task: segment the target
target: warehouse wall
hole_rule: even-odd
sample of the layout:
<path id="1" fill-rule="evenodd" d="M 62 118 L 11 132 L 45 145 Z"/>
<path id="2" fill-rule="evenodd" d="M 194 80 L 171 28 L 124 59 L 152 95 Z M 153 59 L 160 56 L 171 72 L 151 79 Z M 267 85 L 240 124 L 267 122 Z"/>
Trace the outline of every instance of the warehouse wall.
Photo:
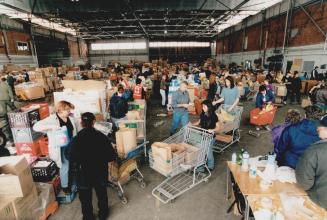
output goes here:
<path id="1" fill-rule="evenodd" d="M 6 63 L 12 63 L 18 65 L 27 65 L 34 66 L 51 64 L 54 59 L 48 59 L 48 57 L 55 57 L 55 62 L 68 65 L 76 65 L 85 64 L 87 60 L 87 44 L 83 41 L 79 39 L 79 43 L 77 43 L 77 38 L 65 35 L 65 34 L 38 27 L 34 27 L 30 31 L 29 25 L 9 18 L 1 14 L 0 19 L 0 70 Z M 31 31 L 36 39 L 39 36 L 45 37 L 49 41 L 45 43 L 44 50 L 39 50 L 33 42 L 31 33 Z M 53 39 L 60 40 L 59 47 L 68 47 L 68 52 L 65 56 L 61 51 L 53 52 L 58 48 L 51 48 Z M 17 42 L 24 42 L 28 44 L 28 51 L 24 51 L 18 50 Z M 42 63 L 39 62 L 41 56 Z M 39 60 L 36 56 L 36 53 L 39 57 Z M 45 55 L 45 51 L 49 51 Z"/>
<path id="2" fill-rule="evenodd" d="M 122 63 L 120 64 L 125 64 L 129 63 L 130 60 L 134 60 L 138 61 L 147 62 L 149 61 L 149 56 L 148 45 L 146 49 L 128 50 L 92 50 L 91 45 L 93 43 L 120 43 L 126 42 L 130 43 L 137 42 L 144 42 L 148 43 L 146 39 L 120 39 L 122 40 L 93 41 L 89 42 L 88 46 L 89 50 L 89 60 L 92 65 L 96 64 L 100 64 L 101 66 L 105 66 L 109 63 L 115 61 Z"/>
<path id="3" fill-rule="evenodd" d="M 266 62 L 268 57 L 282 53 L 285 28 L 286 12 L 288 1 L 284 2 L 266 10 L 266 20 L 263 19 L 264 14 L 259 14 L 244 21 L 243 24 L 231 28 L 225 31 L 218 36 L 217 45 L 217 60 L 223 63 L 229 63 L 234 62 L 238 64 L 247 60 L 253 61 L 261 57 Z M 295 59 L 303 59 L 303 61 L 314 61 L 314 65 L 319 65 L 327 64 L 327 52 L 324 48 L 326 39 L 305 13 L 299 8 L 294 8 L 291 18 L 288 42 L 287 40 L 284 56 L 283 69 L 286 68 L 287 61 L 292 61 Z M 311 14 L 316 22 L 327 33 L 327 2 L 320 2 L 310 4 L 307 0 L 308 5 L 305 5 L 306 10 Z"/>

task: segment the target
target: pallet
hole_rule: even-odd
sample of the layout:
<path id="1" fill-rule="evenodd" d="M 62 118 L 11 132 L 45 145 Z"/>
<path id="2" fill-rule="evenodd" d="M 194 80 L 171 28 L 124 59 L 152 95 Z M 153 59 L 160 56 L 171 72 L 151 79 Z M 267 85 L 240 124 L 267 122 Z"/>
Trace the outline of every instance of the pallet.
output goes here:
<path id="1" fill-rule="evenodd" d="M 53 201 L 55 202 L 50 203 L 47 207 L 44 212 L 40 217 L 39 220 L 45 220 L 50 216 L 52 215 L 58 210 L 59 206 L 57 201 Z"/>

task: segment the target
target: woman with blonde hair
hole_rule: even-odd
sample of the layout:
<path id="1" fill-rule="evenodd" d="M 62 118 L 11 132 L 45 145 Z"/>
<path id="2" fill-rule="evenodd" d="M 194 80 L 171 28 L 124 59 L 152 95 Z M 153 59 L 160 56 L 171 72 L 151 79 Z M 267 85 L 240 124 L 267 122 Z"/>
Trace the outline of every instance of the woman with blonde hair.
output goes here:
<path id="1" fill-rule="evenodd" d="M 37 122 L 32 128 L 37 132 L 41 132 L 50 134 L 50 132 L 60 129 L 62 127 L 66 127 L 67 131 L 68 140 L 68 144 L 77 133 L 77 131 L 74 118 L 71 116 L 71 112 L 74 108 L 74 105 L 69 102 L 65 101 L 59 101 L 55 106 L 55 113 L 46 118 L 42 120 Z M 60 168 L 60 172 L 61 186 L 64 192 L 68 194 L 70 193 L 69 182 L 69 162 L 68 160 L 69 144 L 64 145 L 67 147 L 59 146 L 61 147 L 50 147 L 55 145 L 52 142 L 56 141 L 49 138 L 49 157 L 56 162 L 57 166 Z"/>

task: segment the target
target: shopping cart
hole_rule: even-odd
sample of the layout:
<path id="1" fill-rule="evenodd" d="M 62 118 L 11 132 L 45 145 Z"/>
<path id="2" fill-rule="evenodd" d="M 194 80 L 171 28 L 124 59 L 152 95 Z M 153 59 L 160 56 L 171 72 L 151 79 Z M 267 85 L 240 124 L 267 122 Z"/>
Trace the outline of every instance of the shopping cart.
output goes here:
<path id="1" fill-rule="evenodd" d="M 117 158 L 117 160 L 113 162 L 109 163 L 108 167 L 109 171 L 108 185 L 116 190 L 119 198 L 123 204 L 127 204 L 128 201 L 123 189 L 122 185 L 128 182 L 133 179 L 136 179 L 139 183 L 141 188 L 145 188 L 146 184 L 144 178 L 137 165 L 137 158 L 143 151 L 144 146 L 148 143 L 146 142 L 138 145 L 134 150 L 130 152 L 123 158 Z M 109 122 L 95 122 L 95 128 L 104 134 L 110 139 L 114 142 L 113 137 L 113 124 Z M 120 178 L 119 173 L 119 168 L 126 165 L 128 163 L 128 169 L 125 169 L 129 172 L 127 178 Z M 117 173 L 114 172 L 117 171 Z"/>
<path id="2" fill-rule="evenodd" d="M 269 129 L 265 130 L 260 130 L 260 126 L 265 126 L 269 126 L 272 125 L 277 109 L 277 107 L 275 106 L 269 111 L 263 111 L 259 108 L 256 108 L 250 111 L 250 124 L 254 125 L 258 128 L 255 130 L 249 130 L 249 134 L 256 137 L 261 137 L 259 136 L 265 133 L 269 133 L 271 130 L 267 127 Z"/>
<path id="3" fill-rule="evenodd" d="M 232 105 L 226 105 L 224 104 L 220 106 L 216 112 L 218 114 L 219 122 L 219 123 L 222 127 L 219 132 L 224 134 L 217 134 L 216 136 L 216 140 L 213 146 L 213 151 L 219 153 L 221 153 L 227 148 L 236 142 L 240 141 L 240 130 L 239 130 L 241 118 L 243 110 L 243 107 L 239 106 L 235 106 L 229 113 L 228 110 L 231 106 Z M 225 120 L 224 118 L 220 117 L 221 113 L 223 110 L 229 114 L 231 115 L 232 120 Z M 224 138 L 223 138 L 219 138 L 223 136 Z M 226 138 L 224 137 L 228 137 L 230 138 Z"/>
<path id="4" fill-rule="evenodd" d="M 213 134 L 203 129 L 191 126 L 187 126 L 182 128 L 179 132 L 165 140 L 164 143 L 171 144 L 173 143 L 178 144 L 184 143 L 192 146 L 195 150 L 189 151 L 187 150 L 181 154 L 175 155 L 173 154 L 172 160 L 167 161 L 154 156 L 152 151 L 149 152 L 149 157 L 150 167 L 168 178 L 152 190 L 152 195 L 165 204 L 204 181 L 206 181 L 210 178 L 211 174 L 206 164 L 207 155 L 210 144 L 213 138 Z M 198 168 L 203 166 L 207 170 L 207 174 L 200 172 Z"/>

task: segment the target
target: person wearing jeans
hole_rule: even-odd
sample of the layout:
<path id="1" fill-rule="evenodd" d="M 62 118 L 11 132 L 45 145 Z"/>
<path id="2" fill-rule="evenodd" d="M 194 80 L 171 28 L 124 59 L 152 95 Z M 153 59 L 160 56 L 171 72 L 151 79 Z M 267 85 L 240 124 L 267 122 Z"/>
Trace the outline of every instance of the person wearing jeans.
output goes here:
<path id="1" fill-rule="evenodd" d="M 188 83 L 185 81 L 181 83 L 179 90 L 173 93 L 172 97 L 173 117 L 172 122 L 172 126 L 170 132 L 171 135 L 175 134 L 177 129 L 181 123 L 182 127 L 186 126 L 189 122 L 189 115 L 188 110 L 190 99 L 189 94 L 187 90 Z"/>
<path id="2" fill-rule="evenodd" d="M 71 112 L 74 108 L 74 105 L 66 101 L 61 101 L 56 104 L 55 109 L 56 107 L 56 113 L 51 115 L 43 120 L 36 122 L 34 126 L 33 125 L 33 130 L 37 132 L 50 132 L 58 129 L 65 126 L 67 130 L 69 141 L 77 134 L 77 131 L 75 123 L 74 118 L 70 116 Z M 65 194 L 71 194 L 71 190 L 69 182 L 69 161 L 67 155 L 69 151 L 68 146 L 62 147 L 52 147 L 51 139 L 49 137 L 49 155 L 50 159 L 54 160 L 54 161 L 60 169 L 61 186 Z"/>
<path id="3" fill-rule="evenodd" d="M 210 132 L 214 133 L 216 129 L 217 128 L 218 128 L 217 122 L 218 124 L 218 117 L 214 111 L 214 107 L 211 100 L 206 100 L 202 102 L 202 110 L 203 110 L 200 116 L 200 119 L 196 122 L 192 124 L 195 126 L 199 126 L 203 129 L 205 129 L 209 131 Z M 215 138 L 214 137 L 209 146 L 207 158 L 207 165 L 210 170 L 214 169 L 215 162 L 214 164 L 213 146 L 215 142 Z"/>

